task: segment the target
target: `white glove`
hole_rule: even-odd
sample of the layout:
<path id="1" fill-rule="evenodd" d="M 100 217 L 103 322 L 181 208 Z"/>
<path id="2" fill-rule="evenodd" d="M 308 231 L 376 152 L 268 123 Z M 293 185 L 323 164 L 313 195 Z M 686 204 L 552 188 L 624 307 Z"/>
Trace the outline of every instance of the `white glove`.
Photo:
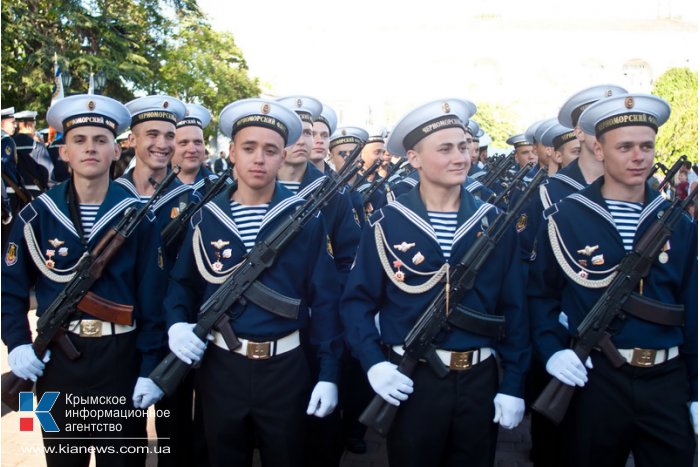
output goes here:
<path id="1" fill-rule="evenodd" d="M 38 378 L 43 375 L 43 371 L 45 367 L 45 363 L 48 363 L 50 359 L 50 350 L 47 350 L 42 361 L 36 355 L 31 344 L 25 344 L 14 348 L 8 355 L 8 363 L 13 373 L 19 378 L 36 382 Z"/>
<path id="2" fill-rule="evenodd" d="M 136 408 L 145 409 L 157 402 L 164 396 L 164 392 L 158 387 L 152 379 L 143 377 L 138 377 L 137 381 L 134 388 L 134 392 L 132 397 L 133 403 Z"/>
<path id="3" fill-rule="evenodd" d="M 525 408 L 525 404 L 523 399 L 500 393 L 499 393 L 494 397 L 495 415 L 493 422 L 496 423 L 500 423 L 501 426 L 507 429 L 512 429 L 518 426 L 523 419 Z"/>
<path id="4" fill-rule="evenodd" d="M 697 436 L 698 434 L 697 420 L 698 416 L 698 405 L 697 401 L 694 401 L 689 404 L 690 415 L 695 435 Z"/>
<path id="5" fill-rule="evenodd" d="M 592 370 L 593 366 L 590 357 L 587 358 L 585 367 L 572 349 L 566 349 L 554 353 L 549 359 L 546 364 L 546 369 L 548 373 L 569 386 L 579 386 L 583 387 L 587 381 L 587 372 L 586 367 Z"/>
<path id="6" fill-rule="evenodd" d="M 368 379 L 374 391 L 390 404 L 397 406 L 403 401 L 407 400 L 409 394 L 413 393 L 413 382 L 410 378 L 398 371 L 397 366 L 389 362 L 385 361 L 373 365 L 367 372 Z"/>
<path id="7" fill-rule="evenodd" d="M 200 361 L 206 348 L 206 343 L 200 339 L 194 334 L 193 329 L 196 325 L 193 323 L 180 322 L 174 324 L 169 328 L 168 333 L 169 338 L 168 343 L 170 350 L 181 360 L 188 364 Z"/>
<path id="8" fill-rule="evenodd" d="M 337 405 L 338 399 L 338 389 L 336 384 L 329 382 L 319 381 L 315 386 L 312 392 L 307 410 L 307 414 L 322 418 L 332 413 Z"/>

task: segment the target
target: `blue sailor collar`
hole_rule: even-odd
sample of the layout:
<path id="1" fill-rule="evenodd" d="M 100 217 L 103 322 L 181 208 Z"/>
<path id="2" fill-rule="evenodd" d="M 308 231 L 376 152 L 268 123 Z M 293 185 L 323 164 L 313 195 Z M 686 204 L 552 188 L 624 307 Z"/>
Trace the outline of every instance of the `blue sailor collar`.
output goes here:
<path id="1" fill-rule="evenodd" d="M 219 178 L 215 174 L 208 170 L 206 167 L 202 166 L 198 172 L 197 177 L 196 175 L 195 181 L 192 185 L 192 189 L 196 191 L 204 187 L 206 183 L 206 180 L 211 180 L 209 181 L 214 182 Z M 225 174 L 222 176 L 226 176 Z"/>
<path id="2" fill-rule="evenodd" d="M 306 196 L 323 182 L 327 177 L 324 173 L 317 169 L 312 163 L 307 161 L 306 169 L 303 175 L 297 195 L 301 198 L 306 198 Z"/>
<path id="3" fill-rule="evenodd" d="M 88 239 L 88 243 L 92 242 L 106 226 L 110 225 L 112 220 L 123 213 L 128 206 L 138 203 L 139 199 L 132 196 L 119 184 L 110 180 L 105 198 L 101 204 L 96 215 L 96 221 L 92 229 Z M 58 185 L 53 189 L 46 192 L 39 196 L 38 200 L 49 210 L 55 219 L 59 222 L 73 235 L 77 238 L 81 238 L 80 237 L 70 217 L 68 206 L 68 191 L 70 184 L 69 180 Z M 23 216 L 26 222 L 32 219 L 27 219 Z"/>
<path id="4" fill-rule="evenodd" d="M 608 210 L 606 202 L 602 195 L 601 189 L 604 183 L 604 177 L 601 176 L 588 186 L 576 193 L 571 194 L 565 199 L 580 203 L 608 221 L 615 228 L 615 223 L 612 216 Z M 643 230 L 642 228 L 646 220 L 655 218 L 651 215 L 664 205 L 668 203 L 660 194 L 645 184 L 645 198 L 642 211 L 640 215 L 638 232 Z"/>
<path id="5" fill-rule="evenodd" d="M 156 212 L 157 213 L 159 209 L 168 203 L 173 199 L 188 191 L 193 190 L 193 185 L 188 185 L 184 184 L 177 178 L 175 178 L 158 200 L 152 205 L 151 211 Z M 132 170 L 119 177 L 115 182 L 119 184 L 132 194 L 134 196 L 140 199 L 140 196 L 133 182 L 133 170 Z"/>
<path id="6" fill-rule="evenodd" d="M 587 186 L 585 179 L 580 169 L 578 158 L 577 158 L 564 168 L 549 178 L 551 178 L 559 180 L 575 188 L 577 191 L 582 189 Z"/>

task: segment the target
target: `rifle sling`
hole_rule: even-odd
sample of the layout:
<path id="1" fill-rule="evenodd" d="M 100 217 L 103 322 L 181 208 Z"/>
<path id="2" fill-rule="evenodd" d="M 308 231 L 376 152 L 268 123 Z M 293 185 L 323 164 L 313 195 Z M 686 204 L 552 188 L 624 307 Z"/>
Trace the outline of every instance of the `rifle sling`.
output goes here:
<path id="1" fill-rule="evenodd" d="M 645 296 L 633 292 L 629 297 L 622 305 L 622 310 L 630 315 L 645 321 L 666 326 L 683 326 L 684 322 L 684 306 L 680 305 L 663 303 Z"/>
<path id="2" fill-rule="evenodd" d="M 287 297 L 266 286 L 257 279 L 247 288 L 243 295 L 246 299 L 258 306 L 278 316 L 289 319 L 297 320 L 301 300 Z"/>
<path id="3" fill-rule="evenodd" d="M 448 322 L 457 328 L 479 335 L 494 338 L 502 338 L 505 334 L 505 317 L 496 315 L 488 315 L 468 308 L 462 305 L 457 305 L 453 311 L 449 314 Z"/>

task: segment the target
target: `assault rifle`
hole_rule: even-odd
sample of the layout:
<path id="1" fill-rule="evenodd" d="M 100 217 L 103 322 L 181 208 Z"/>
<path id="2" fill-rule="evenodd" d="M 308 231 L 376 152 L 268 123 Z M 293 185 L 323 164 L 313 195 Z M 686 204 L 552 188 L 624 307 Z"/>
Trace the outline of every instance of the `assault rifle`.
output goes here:
<path id="1" fill-rule="evenodd" d="M 445 377 L 449 372 L 436 353 L 435 339 L 447 329 L 448 324 L 461 328 L 470 328 L 472 332 L 478 332 L 472 327 L 475 321 L 481 321 L 482 327 L 495 328 L 494 334 L 503 334 L 504 326 L 503 317 L 488 315 L 462 307 L 459 303 L 473 286 L 479 272 L 497 246 L 499 241 L 508 229 L 513 229 L 514 222 L 524 204 L 547 174 L 545 170 L 539 170 L 513 210 L 500 212 L 487 231 L 478 236 L 476 240 L 456 265 L 450 268 L 449 292 L 442 288 L 408 333 L 404 345 L 405 352 L 398 366 L 398 370 L 406 376 L 412 375 L 419 360 L 423 358 L 439 377 Z M 383 436 L 388 434 L 399 407 L 390 404 L 376 394 L 359 418 L 360 422 L 373 429 Z"/>
<path id="2" fill-rule="evenodd" d="M 34 198 L 30 192 L 20 183 L 22 182 L 17 183 L 9 176 L 3 171 L 0 175 L 1 175 L 3 181 L 5 182 L 6 186 L 12 188 L 15 194 L 19 200 L 22 206 L 30 203 Z M 19 172 L 17 172 L 17 173 L 19 177 Z"/>
<path id="3" fill-rule="evenodd" d="M 310 194 L 302 205 L 262 241 L 258 242 L 245 257 L 240 267 L 233 272 L 201 306 L 197 322 L 193 331 L 202 341 L 206 341 L 208 335 L 213 329 L 221 333 L 229 349 L 234 350 L 242 345 L 234 333 L 230 322 L 238 317 L 245 309 L 241 306 L 237 313 L 230 314 L 231 309 L 239 302 L 243 304 L 248 300 L 280 316 L 291 319 L 297 319 L 299 301 L 282 296 L 264 285 L 258 280 L 263 273 L 274 264 L 277 257 L 310 220 L 329 202 L 339 188 L 344 187 L 347 182 L 356 172 L 350 170 L 335 179 L 328 177 Z M 181 360 L 171 351 L 159 364 L 149 376 L 167 395 L 172 395 L 185 377 L 193 365 Z"/>
<path id="4" fill-rule="evenodd" d="M 531 170 L 535 163 L 529 162 L 518 171 L 515 175 L 512 180 L 498 196 L 494 191 L 489 198 L 488 202 L 497 206 L 509 196 L 514 189 L 518 188 L 527 173 Z"/>
<path id="5" fill-rule="evenodd" d="M 673 165 L 670 169 L 666 170 L 664 179 L 659 183 L 658 190 L 660 192 L 665 189 L 666 185 L 674 178 L 676 174 L 684 164 L 687 159 L 686 155 L 682 155 Z M 659 163 L 660 166 L 663 166 L 663 164 Z"/>
<path id="6" fill-rule="evenodd" d="M 227 184 L 229 177 L 223 173 L 209 188 L 200 201 L 191 201 L 180 214 L 167 225 L 161 232 L 161 244 L 165 252 L 169 251 L 180 244 L 188 223 L 193 215 L 201 208 L 221 192 Z"/>
<path id="7" fill-rule="evenodd" d="M 378 169 L 382 162 L 380 159 L 377 159 L 372 165 L 362 172 L 362 174 L 356 179 L 351 188 L 352 190 L 356 190 L 366 181 L 368 177 Z"/>
<path id="8" fill-rule="evenodd" d="M 515 152 L 513 151 L 507 156 L 497 161 L 493 168 L 485 175 L 481 181 L 485 186 L 492 189 L 492 184 L 504 175 L 507 171 L 513 164 L 515 160 Z"/>
<path id="9" fill-rule="evenodd" d="M 139 209 L 132 206 L 126 210 L 121 220 L 103 236 L 93 250 L 84 254 L 77 265 L 75 275 L 49 305 L 39 318 L 37 324 L 37 336 L 31 345 L 38 359 L 42 360 L 51 342 L 55 342 L 70 360 L 75 360 L 81 356 L 65 333 L 64 328 L 78 309 L 99 318 L 109 313 L 118 318 L 117 324 L 131 324 L 133 306 L 116 303 L 96 295 L 89 290 L 102 275 L 105 268 L 148 212 L 153 204 L 177 175 L 180 166 L 176 166 L 157 187 L 149 201 Z M 10 371 L 2 375 L 1 386 L 2 401 L 14 410 L 18 409 L 20 392 L 30 391 L 34 383 L 30 380 L 21 379 Z"/>
<path id="10" fill-rule="evenodd" d="M 670 237 L 674 227 L 684 214 L 685 210 L 697 194 L 697 186 L 685 200 L 675 199 L 657 220 L 648 229 L 639 240 L 633 250 L 625 255 L 618 266 L 612 281 L 578 327 L 576 341 L 572 349 L 583 363 L 594 348 L 599 345 L 608 358 L 615 358 L 623 361 L 614 364 L 620 366 L 624 361 L 610 341 L 609 327 L 616 318 L 624 319 L 625 314 L 624 307 L 643 278 L 647 276 L 660 251 Z M 558 425 L 564 417 L 574 392 L 575 388 L 564 383 L 553 377 L 531 407 Z"/>
<path id="11" fill-rule="evenodd" d="M 388 184 L 389 178 L 401 168 L 401 161 L 394 164 L 390 164 L 387 174 L 385 178 L 381 178 L 377 175 L 371 183 L 369 187 L 362 193 L 362 204 L 364 205 L 369 202 L 371 198 L 374 194 L 380 187 L 384 183 Z"/>

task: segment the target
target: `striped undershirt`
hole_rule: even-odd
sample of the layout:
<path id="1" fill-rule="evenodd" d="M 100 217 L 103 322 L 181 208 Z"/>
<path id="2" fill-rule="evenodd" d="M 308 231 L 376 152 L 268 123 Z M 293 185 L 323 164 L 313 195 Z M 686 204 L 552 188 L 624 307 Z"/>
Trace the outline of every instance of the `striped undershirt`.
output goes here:
<path id="1" fill-rule="evenodd" d="M 298 194 L 300 188 L 301 182 L 297 182 L 289 181 L 278 180 L 279 182 L 293 193 Z"/>
<path id="2" fill-rule="evenodd" d="M 145 204 L 149 202 L 151 198 L 151 196 L 149 195 L 139 195 L 140 202 L 143 204 Z"/>
<path id="3" fill-rule="evenodd" d="M 95 223 L 97 213 L 99 209 L 100 205 L 90 204 L 80 204 L 80 219 L 83 230 L 83 237 L 86 241 L 88 240 L 93 227 Z"/>
<path id="4" fill-rule="evenodd" d="M 449 260 L 455 233 L 457 226 L 457 212 L 441 212 L 427 211 L 431 224 L 436 233 L 438 241 L 446 261 Z"/>
<path id="5" fill-rule="evenodd" d="M 642 203 L 636 203 L 605 199 L 607 206 L 613 218 L 617 229 L 622 239 L 626 251 L 632 251 L 634 238 L 638 227 L 641 212 L 643 208 Z"/>
<path id="6" fill-rule="evenodd" d="M 255 240 L 258 234 L 264 217 L 268 209 L 269 203 L 257 205 L 242 205 L 234 200 L 230 204 L 232 216 L 240 234 L 245 247 L 248 253 L 252 249 L 255 244 Z"/>

